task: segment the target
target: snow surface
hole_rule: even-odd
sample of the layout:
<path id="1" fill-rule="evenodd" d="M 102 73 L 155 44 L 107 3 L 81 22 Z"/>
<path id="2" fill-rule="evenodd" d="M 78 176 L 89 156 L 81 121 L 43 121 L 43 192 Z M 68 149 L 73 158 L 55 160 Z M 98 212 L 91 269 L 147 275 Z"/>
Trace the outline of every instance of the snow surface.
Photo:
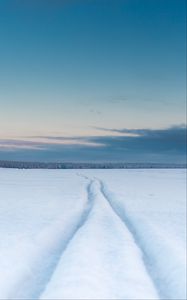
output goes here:
<path id="1" fill-rule="evenodd" d="M 161 299 L 165 300 L 174 299 L 182 300 L 186 299 L 186 258 L 185 254 L 186 240 L 186 170 L 155 170 L 52 170 L 18 170 L 0 169 L 0 299 L 135 299 L 146 300 Z"/>

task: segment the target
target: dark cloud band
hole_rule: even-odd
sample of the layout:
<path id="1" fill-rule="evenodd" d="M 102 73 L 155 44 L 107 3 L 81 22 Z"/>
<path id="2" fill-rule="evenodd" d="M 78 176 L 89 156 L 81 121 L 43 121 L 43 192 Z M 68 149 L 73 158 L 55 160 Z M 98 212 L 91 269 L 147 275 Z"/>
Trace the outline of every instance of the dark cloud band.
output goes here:
<path id="1" fill-rule="evenodd" d="M 38 142 L 15 140 L 0 140 L 0 159 L 14 159 L 48 161 L 113 161 L 136 162 L 157 162 L 182 163 L 186 162 L 186 134 L 187 130 L 185 124 L 164 129 L 109 129 L 101 128 L 98 130 L 104 130 L 111 133 L 110 135 L 100 136 L 74 137 L 45 136 L 35 137 L 35 139 L 38 138 Z M 5 150 L 7 144 L 9 149 L 12 146 L 13 151 Z M 41 138 L 45 139 L 45 142 L 41 142 Z M 115 135 L 116 132 L 121 134 L 119 135 Z M 67 143 L 57 143 L 65 141 Z M 125 134 L 132 134 L 130 136 Z M 26 149 L 23 148 L 25 144 Z"/>

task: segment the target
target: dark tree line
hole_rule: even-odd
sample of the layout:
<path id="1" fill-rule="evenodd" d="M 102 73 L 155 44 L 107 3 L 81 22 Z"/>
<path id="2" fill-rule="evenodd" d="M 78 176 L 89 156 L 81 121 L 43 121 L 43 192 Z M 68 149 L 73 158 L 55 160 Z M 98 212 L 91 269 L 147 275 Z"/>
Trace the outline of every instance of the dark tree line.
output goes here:
<path id="1" fill-rule="evenodd" d="M 27 169 L 133 169 L 160 168 L 158 169 L 165 168 L 186 168 L 186 164 L 179 164 L 173 163 L 173 164 L 151 163 L 127 163 L 103 162 L 94 163 L 96 162 L 83 162 L 77 163 L 71 162 L 73 163 L 67 162 L 62 163 L 52 162 L 32 162 L 12 161 L 0 161 L 0 168 L 6 168 Z"/>

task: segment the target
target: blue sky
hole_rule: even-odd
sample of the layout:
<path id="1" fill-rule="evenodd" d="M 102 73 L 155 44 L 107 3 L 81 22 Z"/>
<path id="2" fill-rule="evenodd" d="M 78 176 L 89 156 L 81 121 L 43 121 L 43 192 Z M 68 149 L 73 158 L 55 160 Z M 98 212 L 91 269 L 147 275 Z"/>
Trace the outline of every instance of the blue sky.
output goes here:
<path id="1" fill-rule="evenodd" d="M 185 158 L 186 103 L 185 98 L 185 20 L 185 0 L 104 0 L 66 1 L 34 0 L 30 1 L 18 0 L 1 0 L 0 5 L 0 151 L 0 159 L 60 161 L 101 161 L 106 160 L 121 161 L 182 162 Z M 180 140 L 176 139 L 176 130 Z M 166 132 L 171 137 L 166 139 Z"/>

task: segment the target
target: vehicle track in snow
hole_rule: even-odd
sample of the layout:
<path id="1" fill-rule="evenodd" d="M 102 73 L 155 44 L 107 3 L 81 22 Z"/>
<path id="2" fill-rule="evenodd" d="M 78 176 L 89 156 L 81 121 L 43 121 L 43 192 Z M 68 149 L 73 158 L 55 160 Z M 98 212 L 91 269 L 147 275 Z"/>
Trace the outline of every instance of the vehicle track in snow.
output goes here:
<path id="1" fill-rule="evenodd" d="M 129 284 L 131 287 L 133 280 L 137 285 L 137 290 L 139 289 L 140 294 L 138 299 L 160 299 L 158 295 L 156 287 L 149 274 L 143 260 L 142 250 L 137 243 L 134 236 L 130 230 L 127 222 L 124 222 L 112 206 L 108 198 L 104 193 L 102 184 L 104 185 L 100 179 L 92 178 L 93 188 L 92 194 L 93 200 L 93 208 L 87 217 L 80 231 L 77 232 L 69 244 L 61 259 L 55 272 L 40 299 L 49 299 L 63 297 L 60 299 L 72 299 L 71 289 L 76 290 L 75 295 L 81 296 L 76 299 L 87 299 L 86 290 L 90 296 L 89 288 L 92 288 L 93 282 L 99 289 L 99 285 L 95 281 L 95 276 L 99 269 L 98 277 L 105 270 L 103 285 L 100 290 L 104 289 L 104 294 L 98 294 L 97 291 L 91 293 L 93 299 L 111 299 L 115 299 L 115 295 L 120 297 L 124 295 L 124 299 L 137 299 L 137 294 L 133 292 L 121 291 L 116 291 L 116 278 L 118 274 L 117 270 L 121 270 L 121 280 L 127 280 L 123 283 L 128 286 L 127 274 L 129 274 L 132 281 Z M 91 257 L 94 257 L 96 269 L 90 270 L 88 278 L 81 274 L 82 270 L 87 274 L 87 258 L 89 254 L 85 255 L 84 247 L 90 249 Z M 138 270 L 142 269 L 142 275 L 136 274 L 131 278 L 131 271 L 135 264 Z M 140 286 L 145 284 L 148 293 L 144 295 Z M 76 285 L 79 277 L 79 283 L 83 290 L 79 295 L 79 286 Z M 111 253 L 115 253 L 119 257 L 109 259 Z M 81 258 L 75 254 L 77 245 L 80 252 L 79 254 Z M 79 262 L 81 266 L 80 274 L 77 269 Z M 80 174 L 77 175 L 89 180 L 89 178 Z M 112 285 L 115 291 L 110 291 Z M 94 238 L 95 232 L 99 233 Z M 87 245 L 87 241 L 91 242 Z M 127 267 L 127 271 L 123 272 Z M 114 241 L 113 246 L 111 241 Z M 108 297 L 103 298 L 103 295 Z M 118 246 L 118 239 L 120 242 Z M 101 248 L 97 247 L 98 244 Z M 110 282 L 109 286 L 106 285 Z M 118 267 L 116 269 L 116 263 Z"/>
<path id="2" fill-rule="evenodd" d="M 145 248 L 143 242 L 141 238 L 137 232 L 136 228 L 128 215 L 128 214 L 124 207 L 118 205 L 116 201 L 116 196 L 114 200 L 113 194 L 107 187 L 105 183 L 99 178 L 97 177 L 93 177 L 92 181 L 98 182 L 100 187 L 100 191 L 104 198 L 106 200 L 113 212 L 120 220 L 128 230 L 130 233 L 137 247 L 140 251 L 144 265 L 146 271 L 152 282 L 152 283 L 160 298 L 160 299 L 164 299 L 165 297 L 161 291 L 159 283 L 159 278 L 154 274 L 156 270 L 153 270 L 150 262 L 152 259 L 151 253 L 148 253 Z M 90 178 L 81 174 L 77 175 L 80 176 L 88 180 Z"/>
<path id="3" fill-rule="evenodd" d="M 13 286 L 13 287 L 10 286 L 7 293 L 6 299 L 39 299 L 41 295 L 45 289 L 54 273 L 61 257 L 71 241 L 79 230 L 85 223 L 93 206 L 94 197 L 93 180 L 89 180 L 87 187 L 87 201 L 83 211 L 72 224 L 68 224 L 72 228 L 67 228 L 67 234 L 60 236 L 61 229 L 59 228 L 60 224 L 61 226 L 60 221 L 56 229 L 49 232 L 49 236 L 52 240 L 49 247 L 47 242 L 46 245 L 42 243 L 41 248 L 34 253 L 34 259 L 33 255 L 27 259 L 28 266 L 24 267 Z M 57 237 L 50 236 L 50 234 L 55 235 Z M 33 268 L 31 273 L 29 267 Z M 45 233 L 48 234 L 48 232 Z"/>
<path id="4" fill-rule="evenodd" d="M 142 259 L 146 270 L 160 298 L 161 299 L 165 299 L 160 290 L 159 282 L 159 278 L 156 277 L 153 273 L 154 271 L 151 266 L 150 262 L 152 259 L 151 254 L 147 252 L 141 239 L 134 225 L 124 207 L 118 205 L 112 195 L 113 193 L 109 191 L 109 190 L 106 185 L 101 179 L 97 178 L 95 178 L 100 184 L 100 190 L 106 200 L 115 214 L 118 216 L 121 221 L 131 234 L 137 247 L 138 247 L 142 255 Z"/>
<path id="5" fill-rule="evenodd" d="M 84 225 L 86 222 L 92 209 L 94 202 L 94 197 L 95 199 L 94 193 L 94 189 L 93 191 L 92 186 L 94 182 L 93 180 L 89 180 L 90 179 L 86 177 L 84 178 L 88 180 L 90 181 L 89 182 L 86 189 L 87 191 L 87 203 L 85 208 L 82 214 L 79 219 L 76 227 L 73 231 L 69 237 L 66 241 L 65 244 L 62 249 L 58 256 L 58 259 L 53 266 L 50 275 L 45 283 L 45 284 L 42 290 L 40 290 L 40 292 L 37 298 L 38 299 L 39 299 L 53 275 L 54 271 L 55 273 L 56 268 L 58 265 L 58 263 L 63 255 L 64 251 L 67 249 L 69 244 L 74 237 L 82 226 L 84 226 Z"/>
<path id="6" fill-rule="evenodd" d="M 95 181 L 89 179 L 85 177 L 85 178 L 89 180 L 89 184 L 87 186 L 87 204 L 79 220 L 75 229 L 69 237 L 61 252 L 62 253 L 59 253 L 57 262 L 53 265 L 53 268 L 48 279 L 45 283 L 44 287 L 40 292 L 38 299 L 40 298 L 40 296 L 44 291 L 47 285 L 54 273 L 59 261 L 63 255 L 63 253 L 67 248 L 69 244 L 74 237 L 77 233 L 80 228 L 84 225 L 88 218 L 93 206 L 94 200 L 94 192 L 92 188 L 93 182 Z"/>
<path id="7" fill-rule="evenodd" d="M 120 220 L 129 231 L 137 247 L 142 255 L 142 259 L 144 263 L 145 268 L 152 282 L 155 289 L 159 294 L 159 289 L 157 283 L 154 279 L 150 270 L 149 263 L 149 257 L 145 250 L 141 240 L 137 234 L 132 222 L 124 209 L 121 212 L 121 207 L 118 207 L 110 192 L 103 181 L 97 177 L 92 179 L 84 175 L 77 173 L 77 175 L 89 181 L 87 187 L 87 201 L 85 206 L 81 214 L 77 218 L 73 225 L 70 223 L 71 230 L 68 227 L 68 233 L 65 237 L 60 235 L 60 229 L 58 228 L 57 240 L 53 244 L 50 249 L 46 249 L 45 245 L 42 245 L 42 250 L 36 255 L 38 255 L 34 261 L 34 265 L 32 265 L 32 276 L 24 272 L 14 285 L 12 290 L 10 286 L 10 292 L 6 299 L 40 299 L 40 297 L 43 293 L 48 285 L 57 267 L 60 260 L 63 256 L 64 251 L 67 249 L 69 244 L 73 240 L 80 228 L 84 226 L 88 219 L 93 207 L 96 197 L 97 189 L 96 191 L 94 185 L 97 181 L 99 184 L 99 188 L 101 193 L 113 212 Z M 46 253 L 42 253 L 45 248 Z M 37 273 L 37 276 L 33 275 Z M 49 263 L 47 262 L 49 259 Z"/>

